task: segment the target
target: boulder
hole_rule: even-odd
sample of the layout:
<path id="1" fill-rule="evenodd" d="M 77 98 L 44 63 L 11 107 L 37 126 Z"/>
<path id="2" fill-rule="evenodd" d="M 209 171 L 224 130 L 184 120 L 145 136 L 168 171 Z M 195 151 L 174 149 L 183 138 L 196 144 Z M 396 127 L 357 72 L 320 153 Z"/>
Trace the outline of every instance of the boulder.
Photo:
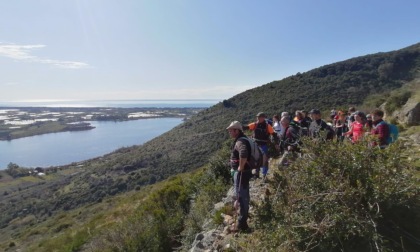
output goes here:
<path id="1" fill-rule="evenodd" d="M 396 111 L 392 114 L 393 117 L 397 119 L 399 123 L 406 124 L 407 126 L 411 126 L 420 125 L 420 102 L 414 98 L 410 98 L 402 108 Z"/>
<path id="2" fill-rule="evenodd" d="M 218 250 L 218 246 L 217 241 L 222 238 L 220 230 L 214 229 L 207 232 L 204 232 L 197 235 L 194 242 L 192 247 L 189 252 L 200 252 Z"/>

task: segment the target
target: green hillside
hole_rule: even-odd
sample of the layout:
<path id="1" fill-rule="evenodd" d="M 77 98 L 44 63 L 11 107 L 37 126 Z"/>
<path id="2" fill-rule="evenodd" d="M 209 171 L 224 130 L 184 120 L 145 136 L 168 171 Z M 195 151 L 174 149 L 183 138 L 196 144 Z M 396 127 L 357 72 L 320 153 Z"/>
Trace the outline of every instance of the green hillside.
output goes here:
<path id="1" fill-rule="evenodd" d="M 399 88 L 420 75 L 420 43 L 400 50 L 363 56 L 324 66 L 246 91 L 203 111 L 172 130 L 140 146 L 125 148 L 85 162 L 47 169 L 47 176 L 43 178 L 26 177 L 22 178 L 13 178 L 2 172 L 0 191 L 0 209 L 2 213 L 0 220 L 1 235 L 0 241 L 7 241 L 12 237 L 22 237 L 21 231 L 29 225 L 46 222 L 64 211 L 74 211 L 89 204 L 103 203 L 113 196 L 128 192 L 140 191 L 148 185 L 161 181 L 179 173 L 193 171 L 206 165 L 211 157 L 226 144 L 228 137 L 225 127 L 234 119 L 245 123 L 253 121 L 257 112 L 264 111 L 270 115 L 286 111 L 317 108 L 326 111 L 333 108 L 363 105 L 367 97 L 377 94 L 389 95 L 391 91 Z"/>

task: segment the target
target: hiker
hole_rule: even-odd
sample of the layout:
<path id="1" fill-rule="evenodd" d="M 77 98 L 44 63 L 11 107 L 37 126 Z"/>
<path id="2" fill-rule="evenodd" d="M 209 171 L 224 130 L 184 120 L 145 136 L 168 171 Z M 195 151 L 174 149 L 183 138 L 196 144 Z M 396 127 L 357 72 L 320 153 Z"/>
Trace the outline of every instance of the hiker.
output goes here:
<path id="1" fill-rule="evenodd" d="M 348 130 L 345 113 L 342 111 L 338 111 L 337 118 L 336 116 L 334 127 L 335 125 L 335 129 L 337 140 L 337 142 L 341 142 L 343 141 L 345 136 L 344 133 L 348 131 Z"/>
<path id="2" fill-rule="evenodd" d="M 299 134 L 299 130 L 298 126 L 291 125 L 290 121 L 288 117 L 284 117 L 281 119 L 281 123 L 285 129 L 285 132 L 282 134 L 280 139 L 281 143 L 281 148 L 283 152 L 288 151 L 298 151 Z"/>
<path id="3" fill-rule="evenodd" d="M 335 116 L 336 118 L 337 112 L 334 107 L 330 112 L 330 119 L 333 120 L 334 120 Z"/>
<path id="4" fill-rule="evenodd" d="M 351 136 L 351 139 L 352 143 L 355 143 L 359 141 L 364 135 L 364 127 L 363 118 L 365 117 L 364 113 L 360 111 L 356 111 L 355 113 L 354 111 L 354 117 L 355 121 L 352 124 L 349 131 L 343 134 L 346 136 Z"/>
<path id="5" fill-rule="evenodd" d="M 377 141 L 372 142 L 373 147 L 374 146 L 378 146 L 381 148 L 385 148 L 388 144 L 388 139 L 390 135 L 388 124 L 386 124 L 383 120 L 384 112 L 378 108 L 371 112 L 373 124 L 372 122 L 372 129 L 370 133 L 372 135 L 377 137 Z"/>
<path id="6" fill-rule="evenodd" d="M 231 155 L 230 162 L 233 173 L 234 184 L 236 199 L 239 203 L 240 211 L 236 227 L 237 230 L 246 230 L 249 228 L 247 223 L 249 208 L 250 197 L 249 190 L 249 181 L 252 176 L 251 168 L 247 161 L 251 154 L 247 146 L 248 141 L 246 139 L 241 123 L 237 121 L 234 121 L 227 127 L 230 137 L 234 139 L 231 150 Z"/>
<path id="7" fill-rule="evenodd" d="M 312 120 L 312 121 L 309 128 L 310 136 L 315 139 L 325 138 L 323 139 L 325 140 L 332 140 L 334 136 L 334 131 L 331 126 L 328 125 L 325 121 L 321 119 L 321 112 L 317 109 L 313 109 L 308 113 L 310 113 Z M 321 135 L 325 134 L 325 136 Z M 324 132 L 323 134 L 321 133 Z"/>
<path id="8" fill-rule="evenodd" d="M 278 116 L 277 114 L 273 116 L 273 128 L 275 132 L 276 132 L 279 137 L 280 137 L 281 133 L 281 129 L 282 129 L 280 121 L 279 114 Z"/>
<path id="9" fill-rule="evenodd" d="M 281 113 L 280 119 L 284 117 L 286 117 L 290 118 L 289 112 L 285 112 L 285 111 Z M 282 127 L 281 125 L 281 130 L 280 135 L 282 135 L 284 131 L 283 125 Z"/>
<path id="10" fill-rule="evenodd" d="M 311 122 L 305 119 L 305 116 L 303 112 L 301 111 L 296 111 L 294 120 L 291 122 L 289 123 L 291 124 L 298 127 L 299 129 L 299 136 L 308 136 L 309 134 L 309 127 Z"/>
<path id="11" fill-rule="evenodd" d="M 350 129 L 352 123 L 355 121 L 354 116 L 354 114 L 356 111 L 355 107 L 350 107 L 348 111 L 347 121 L 347 125 L 348 125 Z"/>
<path id="12" fill-rule="evenodd" d="M 366 132 L 370 132 L 372 129 L 373 125 L 372 116 L 371 114 L 367 114 L 366 116 L 366 120 L 367 120 L 365 124 Z"/>
<path id="13" fill-rule="evenodd" d="M 277 134 L 274 130 L 271 125 L 266 122 L 266 117 L 265 113 L 261 112 L 257 114 L 257 121 L 253 123 L 247 124 L 249 125 L 243 127 L 244 129 L 248 129 L 253 132 L 252 136 L 253 138 L 264 153 L 264 159 L 262 167 L 263 178 L 265 181 L 268 171 L 268 143 L 270 140 L 270 136 L 273 136 L 275 143 L 275 148 L 279 151 L 278 138 Z M 255 178 L 259 178 L 260 169 L 258 167 L 256 170 Z"/>

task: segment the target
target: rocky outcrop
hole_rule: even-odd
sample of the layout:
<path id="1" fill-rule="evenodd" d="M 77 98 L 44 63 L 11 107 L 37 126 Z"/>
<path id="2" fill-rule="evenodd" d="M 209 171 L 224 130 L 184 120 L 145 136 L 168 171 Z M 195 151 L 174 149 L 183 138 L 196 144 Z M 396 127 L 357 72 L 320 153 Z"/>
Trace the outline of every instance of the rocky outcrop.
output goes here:
<path id="1" fill-rule="evenodd" d="M 410 98 L 403 107 L 399 110 L 395 111 L 392 115 L 393 117 L 397 119 L 399 123 L 406 124 L 404 125 L 411 126 L 420 125 L 420 101 L 419 101 L 414 98 Z"/>

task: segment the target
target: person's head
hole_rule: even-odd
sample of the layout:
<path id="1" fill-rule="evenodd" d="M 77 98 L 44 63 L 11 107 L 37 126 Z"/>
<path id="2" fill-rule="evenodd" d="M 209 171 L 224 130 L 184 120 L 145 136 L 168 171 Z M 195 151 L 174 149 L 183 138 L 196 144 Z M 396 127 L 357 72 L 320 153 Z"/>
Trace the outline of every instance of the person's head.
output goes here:
<path id="1" fill-rule="evenodd" d="M 373 121 L 377 121 L 383 118 L 384 114 L 384 112 L 383 111 L 379 109 L 376 109 L 371 112 L 372 118 Z"/>
<path id="2" fill-rule="evenodd" d="M 302 112 L 298 110 L 298 111 L 295 112 L 295 115 L 298 120 L 300 120 L 304 118 L 304 116 Z"/>
<path id="3" fill-rule="evenodd" d="M 308 112 L 305 110 L 301 110 L 301 111 L 303 115 L 303 117 L 304 117 L 308 116 Z"/>
<path id="4" fill-rule="evenodd" d="M 289 113 L 287 112 L 282 112 L 281 115 L 281 117 L 287 117 L 285 116 L 289 117 Z"/>
<path id="5" fill-rule="evenodd" d="M 336 117 L 334 119 L 342 121 L 343 119 L 344 121 L 346 116 L 345 112 L 344 112 L 340 110 L 339 112 L 338 110 Z"/>
<path id="6" fill-rule="evenodd" d="M 357 112 L 354 112 L 354 116 L 355 120 L 356 121 L 360 123 L 362 122 L 365 116 L 363 112 L 359 111 L 355 111 Z"/>
<path id="7" fill-rule="evenodd" d="M 261 112 L 260 111 L 257 115 L 257 119 L 259 123 L 263 123 L 265 121 L 266 117 L 265 113 Z"/>
<path id="8" fill-rule="evenodd" d="M 276 122 L 280 121 L 279 114 L 278 116 L 277 114 L 273 116 L 273 121 Z"/>
<path id="9" fill-rule="evenodd" d="M 356 111 L 355 107 L 350 107 L 348 111 L 349 114 L 353 114 L 355 111 L 356 113 Z"/>
<path id="10" fill-rule="evenodd" d="M 372 115 L 371 114 L 367 114 L 366 117 L 366 118 L 368 121 L 372 121 Z"/>
<path id="11" fill-rule="evenodd" d="M 226 129 L 228 130 L 229 134 L 232 138 L 236 138 L 242 133 L 243 129 L 241 123 L 237 121 L 233 121 Z"/>
<path id="12" fill-rule="evenodd" d="M 312 119 L 315 120 L 321 119 L 321 114 L 320 110 L 316 109 L 312 109 L 309 113 Z"/>
<path id="13" fill-rule="evenodd" d="M 281 125 L 285 128 L 289 126 L 290 122 L 290 120 L 288 116 L 284 116 L 286 117 L 282 117 L 280 121 Z"/>

